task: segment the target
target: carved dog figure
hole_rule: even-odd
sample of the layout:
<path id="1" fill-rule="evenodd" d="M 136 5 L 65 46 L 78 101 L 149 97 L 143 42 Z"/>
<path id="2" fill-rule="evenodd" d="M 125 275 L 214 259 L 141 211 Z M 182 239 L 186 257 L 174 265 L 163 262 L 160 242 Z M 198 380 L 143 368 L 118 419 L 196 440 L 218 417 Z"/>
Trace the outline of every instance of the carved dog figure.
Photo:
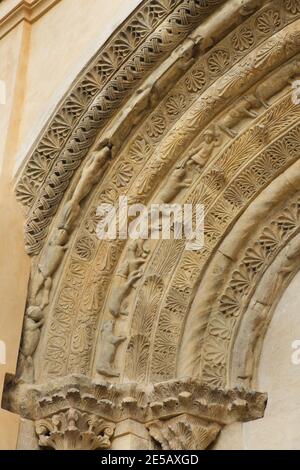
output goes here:
<path id="1" fill-rule="evenodd" d="M 123 336 L 117 336 L 113 333 L 115 322 L 112 320 L 108 320 L 104 322 L 102 329 L 100 337 L 101 341 L 101 345 L 100 349 L 97 363 L 96 368 L 98 373 L 108 377 L 117 377 L 121 374 L 114 368 L 114 361 L 116 353 L 117 347 L 127 338 Z"/>
<path id="2" fill-rule="evenodd" d="M 171 174 L 168 178 L 164 186 L 159 193 L 156 199 L 155 198 L 155 203 L 159 204 L 168 203 L 172 202 L 173 200 L 181 190 L 181 189 L 189 187 L 191 183 L 191 179 L 187 179 L 186 174 L 186 169 L 183 165 L 179 165 L 173 170 Z"/>

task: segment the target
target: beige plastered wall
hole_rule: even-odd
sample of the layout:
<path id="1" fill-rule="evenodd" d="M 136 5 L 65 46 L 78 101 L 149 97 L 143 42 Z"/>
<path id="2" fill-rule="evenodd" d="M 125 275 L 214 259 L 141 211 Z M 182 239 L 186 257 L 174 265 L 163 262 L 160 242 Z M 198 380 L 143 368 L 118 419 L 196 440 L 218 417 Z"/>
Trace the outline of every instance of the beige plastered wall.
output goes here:
<path id="1" fill-rule="evenodd" d="M 25 305 L 30 265 L 30 261 L 24 250 L 23 235 L 23 216 L 13 194 L 13 182 L 31 147 L 55 108 L 78 74 L 95 53 L 113 32 L 139 4 L 140 0 L 3 0 L 0 4 L 0 80 L 5 88 L 5 102 L 0 102 L 0 342 L 6 346 L 5 364 L 0 364 L 0 398 L 5 374 L 15 372 Z M 19 417 L 0 409 L 0 449 L 15 449 L 18 435 Z"/>

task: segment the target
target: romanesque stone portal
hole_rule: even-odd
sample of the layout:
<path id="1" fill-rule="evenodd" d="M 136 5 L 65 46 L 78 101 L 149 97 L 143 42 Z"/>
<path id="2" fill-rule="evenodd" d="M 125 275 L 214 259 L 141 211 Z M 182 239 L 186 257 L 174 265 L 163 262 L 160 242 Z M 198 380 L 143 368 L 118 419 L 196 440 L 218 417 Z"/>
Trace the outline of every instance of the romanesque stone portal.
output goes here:
<path id="1" fill-rule="evenodd" d="M 263 418 L 268 390 L 256 391 L 255 377 L 262 344 L 276 303 L 297 271 L 299 258 L 300 168 L 298 160 L 300 145 L 300 105 L 295 102 L 292 83 L 300 77 L 300 0 L 145 0 L 84 69 L 57 109 L 34 147 L 16 183 L 16 196 L 25 209 L 25 245 L 32 264 L 17 375 L 5 383 L 5 406 L 33 424 L 22 428 L 19 435 L 31 432 L 36 438 L 36 448 L 69 449 L 208 449 L 227 424 Z M 204 249 L 187 251 L 183 240 L 99 240 L 96 235 L 97 207 L 102 203 L 116 203 L 123 194 L 132 202 L 148 205 L 161 202 L 200 203 L 205 207 Z"/>

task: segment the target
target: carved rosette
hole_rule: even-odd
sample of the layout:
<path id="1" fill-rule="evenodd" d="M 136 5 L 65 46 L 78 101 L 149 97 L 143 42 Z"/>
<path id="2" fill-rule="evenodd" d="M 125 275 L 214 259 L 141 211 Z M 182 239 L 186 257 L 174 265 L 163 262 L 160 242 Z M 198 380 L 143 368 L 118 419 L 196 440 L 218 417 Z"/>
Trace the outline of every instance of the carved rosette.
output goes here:
<path id="1" fill-rule="evenodd" d="M 224 425 L 237 421 L 262 418 L 266 400 L 262 394 L 224 388 L 236 384 L 232 377 L 233 350 L 238 360 L 238 383 L 251 385 L 275 296 L 271 292 L 266 306 L 266 297 L 251 300 L 265 273 L 299 231 L 300 216 L 299 181 L 300 106 L 293 103 L 291 83 L 297 78 L 300 64 L 300 1 L 296 0 L 266 2 L 249 0 L 227 1 L 207 0 L 205 7 L 198 1 L 147 0 L 115 35 L 70 91 L 29 158 L 16 187 L 17 197 L 27 207 L 26 242 L 28 253 L 38 255 L 32 274 L 20 357 L 29 371 L 28 387 L 22 403 L 32 402 L 19 413 L 36 422 L 41 447 L 98 448 L 99 434 L 86 423 L 80 425 L 83 416 L 94 416 L 97 423 L 120 423 L 126 420 L 139 422 L 164 449 L 204 449 L 210 446 Z M 182 240 L 149 240 L 145 250 L 133 250 L 126 241 L 100 242 L 94 234 L 98 223 L 97 205 L 104 202 L 115 204 L 124 194 L 131 203 L 149 204 L 166 201 L 206 205 L 204 250 L 186 250 Z M 104 144 L 111 155 L 96 177 L 90 165 Z M 248 309 L 250 320 L 240 344 L 248 346 L 241 362 L 242 352 L 232 346 Z M 275 293 L 291 269 L 289 255 L 276 279 Z M 149 18 L 149 5 L 154 19 L 147 34 L 140 34 L 139 18 Z M 67 411 L 77 410 L 77 434 L 69 429 Z M 203 28 L 201 19 L 223 4 L 224 15 L 212 15 Z M 100 379 L 120 376 L 131 384 L 108 384 Z M 197 289 L 202 291 L 200 309 L 192 307 Z M 123 67 L 114 56 L 120 49 L 124 43 Z M 201 382 L 174 379 L 184 377 L 201 377 Z M 83 374 L 87 381 L 72 379 L 70 374 Z M 129 30 L 140 37 L 128 41 Z M 72 233 L 75 243 L 65 243 Z M 41 386 L 31 386 L 33 376 Z M 20 397 L 11 398 L 10 408 Z M 153 40 L 160 43 L 160 48 L 153 47 Z M 37 347 L 42 333 L 44 342 Z M 126 44 L 136 45 L 130 51 Z M 47 385 L 53 378 L 55 386 Z"/>
<path id="2" fill-rule="evenodd" d="M 111 438 L 113 436 L 115 425 L 93 415 L 82 413 L 72 408 L 65 411 L 54 415 L 48 418 L 40 420 L 36 422 L 36 432 L 39 438 L 39 447 L 57 450 L 88 450 L 109 449 L 111 446 Z"/>
<path id="3" fill-rule="evenodd" d="M 210 423 L 191 415 L 183 414 L 168 420 L 161 421 L 159 420 L 153 422 L 148 425 L 149 432 L 152 438 L 160 444 L 163 450 L 205 450 L 214 442 L 220 431 L 222 426 L 217 423 Z"/>

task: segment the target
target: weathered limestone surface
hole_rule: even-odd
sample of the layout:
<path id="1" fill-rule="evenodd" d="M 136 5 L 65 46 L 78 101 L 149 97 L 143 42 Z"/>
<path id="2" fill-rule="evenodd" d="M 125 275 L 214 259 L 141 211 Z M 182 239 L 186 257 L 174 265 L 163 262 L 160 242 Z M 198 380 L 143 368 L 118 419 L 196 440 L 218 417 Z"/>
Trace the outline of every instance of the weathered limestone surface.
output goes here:
<path id="1" fill-rule="evenodd" d="M 5 118 L 1 130 L 11 136 L 3 162 L 5 198 L 24 208 L 24 241 L 20 237 L 21 220 L 9 244 L 23 254 L 14 258 L 11 272 L 19 267 L 20 276 L 13 306 L 7 307 L 7 316 L 15 315 L 20 326 L 15 330 L 13 357 L 4 389 L 3 408 L 22 417 L 17 448 L 88 449 L 121 449 L 138 448 L 183 449 L 279 447 L 296 448 L 297 432 L 282 440 L 278 435 L 264 441 L 268 426 L 276 426 L 291 409 L 282 405 L 284 391 L 273 378 L 272 351 L 278 339 L 283 300 L 298 278 L 300 203 L 300 106 L 293 98 L 292 83 L 300 76 L 300 0 L 227 0 L 190 1 L 144 0 L 123 24 L 103 27 L 95 21 L 98 2 L 92 1 L 90 9 L 77 0 L 78 11 L 74 12 L 69 0 L 54 3 L 48 13 L 5 34 L 3 48 L 9 34 L 20 34 L 15 40 L 18 69 L 7 68 L 5 74 L 15 74 L 11 110 L 19 103 L 21 119 Z M 132 202 L 148 206 L 159 203 L 203 204 L 205 208 L 204 249 L 188 250 L 184 240 L 98 240 L 98 205 L 104 203 L 116 204 L 122 195 Z M 49 39 L 49 87 L 36 86 L 45 63 L 41 53 L 44 40 Z M 108 14 L 119 23 L 138 1 L 117 12 L 117 0 L 102 14 L 104 25 Z M 282 376 L 286 377 L 294 400 L 296 370 L 282 363 Z M 290 335 L 282 335 L 277 360 L 285 358 Z M 15 281 L 9 274 L 3 286 L 9 294 Z M 62 33 L 70 51 L 57 51 Z M 27 77 L 25 90 L 17 80 L 21 73 Z M 19 166 L 12 193 L 12 177 L 15 164 Z M 10 214 L 9 225 L 18 216 L 15 208 Z M 288 314 L 287 325 L 292 325 L 296 315 Z M 41 129 L 43 108 L 48 123 Z M 24 148 L 34 141 L 26 157 Z M 297 296 L 291 311 L 297 311 Z M 24 311 L 22 334 L 19 345 L 22 317 Z M 102 45 L 113 29 L 115 33 Z"/>

